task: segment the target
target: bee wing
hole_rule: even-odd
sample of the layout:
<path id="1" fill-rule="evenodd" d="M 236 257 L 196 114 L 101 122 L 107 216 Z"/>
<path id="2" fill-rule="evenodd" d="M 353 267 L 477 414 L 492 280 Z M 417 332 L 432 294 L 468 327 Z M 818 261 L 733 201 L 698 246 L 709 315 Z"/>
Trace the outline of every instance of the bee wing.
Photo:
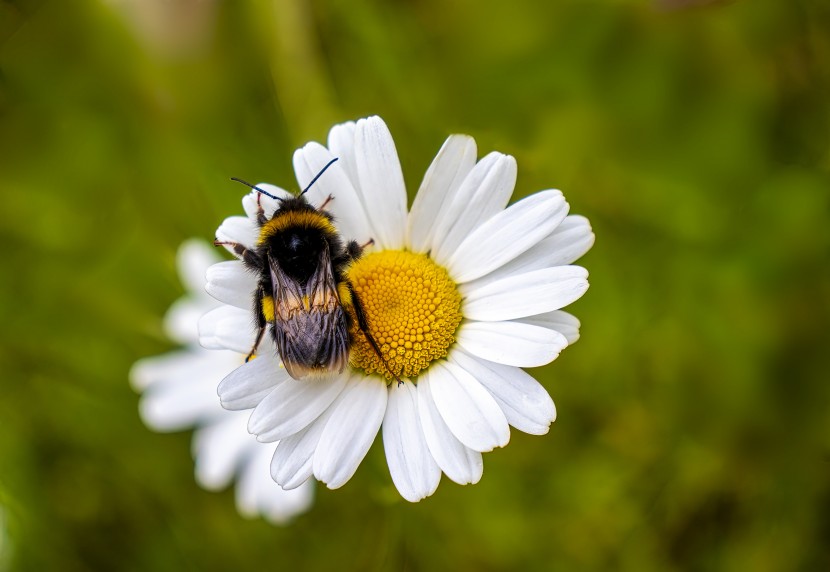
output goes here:
<path id="1" fill-rule="evenodd" d="M 276 344 L 286 370 L 294 379 L 300 379 L 312 373 L 326 371 L 342 371 L 348 361 L 348 330 L 345 313 L 340 303 L 327 246 L 321 256 L 317 269 L 304 287 L 283 272 L 274 259 L 268 259 L 272 281 L 275 316 L 273 331 Z"/>

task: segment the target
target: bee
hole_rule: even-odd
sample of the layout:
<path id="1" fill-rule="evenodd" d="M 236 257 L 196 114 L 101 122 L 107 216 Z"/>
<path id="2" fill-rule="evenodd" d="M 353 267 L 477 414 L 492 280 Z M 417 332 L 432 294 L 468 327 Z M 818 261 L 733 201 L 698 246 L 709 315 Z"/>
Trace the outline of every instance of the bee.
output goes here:
<path id="1" fill-rule="evenodd" d="M 232 178 L 257 192 L 257 220 L 259 235 L 256 248 L 248 248 L 240 243 L 215 240 L 213 244 L 230 246 L 247 267 L 259 277 L 253 300 L 253 312 L 258 330 L 254 344 L 245 362 L 255 356 L 269 323 L 273 340 L 286 370 L 292 378 L 299 380 L 310 376 L 315 377 L 332 372 L 342 372 L 349 360 L 353 320 L 382 362 L 386 364 L 377 343 L 370 332 L 369 325 L 362 303 L 347 275 L 348 268 L 373 241 L 360 245 L 355 241 L 343 242 L 334 225 L 334 217 L 324 209 L 334 197 L 330 195 L 318 209 L 310 204 L 304 196 L 311 187 L 338 158 L 330 161 L 297 196 L 286 198 L 278 197 L 244 181 Z M 263 194 L 280 202 L 270 219 L 265 213 L 260 200 Z M 386 365 L 387 370 L 401 384 L 401 380 Z"/>

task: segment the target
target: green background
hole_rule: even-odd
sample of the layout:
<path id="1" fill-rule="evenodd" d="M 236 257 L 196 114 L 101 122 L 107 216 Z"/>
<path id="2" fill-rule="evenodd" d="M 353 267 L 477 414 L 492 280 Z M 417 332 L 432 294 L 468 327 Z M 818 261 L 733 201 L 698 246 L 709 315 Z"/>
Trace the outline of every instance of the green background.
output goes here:
<path id="1" fill-rule="evenodd" d="M 0 397 L 0 567 L 12 570 L 830 570 L 830 316 L 830 4 L 817 0 L 711 2 L 626 0 L 553 2 L 472 0 L 211 2 L 195 0 L 0 1 L 0 235 L 2 242 Z M 551 185 L 564 190 L 574 212 L 590 217 L 598 242 L 582 262 L 591 272 L 591 289 L 571 310 L 583 321 L 582 339 L 550 366 L 534 371 L 558 404 L 559 418 L 546 437 L 513 433 L 508 448 L 485 455 L 485 475 L 477 486 L 460 487 L 444 479 L 435 496 L 415 505 L 402 501 L 392 485 L 378 439 L 354 478 L 338 492 L 319 487 L 314 509 L 284 529 L 238 517 L 230 490 L 218 494 L 201 491 L 193 481 L 189 433 L 155 434 L 143 427 L 126 374 L 135 359 L 171 350 L 160 323 L 167 306 L 182 293 L 173 264 L 176 247 L 189 236 L 210 239 L 221 218 L 238 212 L 243 189 L 227 180 L 231 175 L 295 188 L 290 153 L 309 139 L 323 140 L 331 124 L 371 114 L 384 116 L 395 138 L 410 194 L 448 133 L 473 134 L 481 155 L 494 149 L 516 156 L 520 169 L 515 199 Z"/>

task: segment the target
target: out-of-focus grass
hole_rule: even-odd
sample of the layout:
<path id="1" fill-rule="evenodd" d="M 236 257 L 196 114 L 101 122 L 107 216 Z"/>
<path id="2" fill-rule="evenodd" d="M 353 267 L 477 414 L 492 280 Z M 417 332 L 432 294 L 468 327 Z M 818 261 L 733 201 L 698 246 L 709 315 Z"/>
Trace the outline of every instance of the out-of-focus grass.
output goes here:
<path id="1" fill-rule="evenodd" d="M 678 11 L 641 1 L 483 2 L 212 2 L 0 1 L 0 230 L 3 248 L 0 432 L 1 564 L 19 570 L 343 569 L 470 570 L 814 570 L 830 568 L 829 367 L 830 255 L 830 11 L 820 1 L 715 3 Z M 564 189 L 573 210 L 590 218 L 599 239 L 583 263 L 591 272 L 592 288 L 572 309 L 583 320 L 583 338 L 550 366 L 533 371 L 556 399 L 560 415 L 549 435 L 539 438 L 514 432 L 509 447 L 485 456 L 485 478 L 473 488 L 443 482 L 435 496 L 414 506 L 399 499 L 377 442 L 353 480 L 339 492 L 320 491 L 315 508 L 284 530 L 236 516 L 231 493 L 205 493 L 193 483 L 188 434 L 156 435 L 143 428 L 125 375 L 134 359 L 168 350 L 159 318 L 180 292 L 172 255 L 183 238 L 211 236 L 220 219 L 238 211 L 242 191 L 228 176 L 294 186 L 290 152 L 309 139 L 322 140 L 331 123 L 374 113 L 382 114 L 392 129 L 411 191 L 448 132 L 475 135 L 481 155 L 495 149 L 515 155 L 520 165 L 516 198 L 550 185 Z"/>

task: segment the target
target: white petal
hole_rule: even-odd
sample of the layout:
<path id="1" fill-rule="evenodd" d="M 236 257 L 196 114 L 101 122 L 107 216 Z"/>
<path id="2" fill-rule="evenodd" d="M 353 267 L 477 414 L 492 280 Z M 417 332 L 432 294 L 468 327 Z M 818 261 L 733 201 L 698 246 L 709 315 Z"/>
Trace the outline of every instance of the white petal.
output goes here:
<path id="1" fill-rule="evenodd" d="M 513 275 L 544 268 L 570 264 L 586 253 L 594 243 L 594 235 L 587 219 L 579 215 L 569 215 L 559 224 L 553 232 L 534 246 L 517 257 L 494 271 L 465 285 L 472 287 L 483 285 Z"/>
<path id="2" fill-rule="evenodd" d="M 358 186 L 359 179 L 358 179 L 355 155 L 355 122 L 351 121 L 334 126 L 330 131 L 328 137 L 327 145 L 333 156 L 339 157 L 339 161 L 354 187 Z"/>
<path id="3" fill-rule="evenodd" d="M 541 242 L 540 249 L 544 250 L 548 258 L 548 265 L 554 266 L 558 265 L 571 264 L 588 252 L 593 245 L 595 238 L 588 219 L 580 215 L 568 215 L 550 236 Z"/>
<path id="4" fill-rule="evenodd" d="M 344 388 L 348 376 L 344 373 L 323 379 L 299 381 L 289 377 L 275 387 L 256 407 L 249 420 L 248 431 L 257 435 L 260 442 L 271 442 L 290 436 L 304 428 L 317 418 L 334 400 Z"/>
<path id="5" fill-rule="evenodd" d="M 182 297 L 174 302 L 164 316 L 164 331 L 173 340 L 182 344 L 193 344 L 199 342 L 198 324 L 199 320 L 204 313 L 220 305 L 204 292 L 204 275 L 200 286 L 201 294 L 204 299 L 197 301 L 195 296 Z"/>
<path id="6" fill-rule="evenodd" d="M 248 248 L 255 248 L 258 237 L 259 230 L 255 222 L 251 218 L 242 216 L 233 216 L 225 219 L 216 231 L 216 239 L 223 242 L 236 242 L 241 244 Z M 238 257 L 231 245 L 225 244 L 224 248 L 233 255 Z"/>
<path id="7" fill-rule="evenodd" d="M 532 316 L 516 320 L 525 323 L 535 325 L 551 329 L 562 333 L 568 341 L 569 345 L 575 343 L 579 338 L 580 321 L 574 316 L 564 311 L 559 310 Z"/>
<path id="8" fill-rule="evenodd" d="M 246 356 L 251 349 L 256 338 L 257 329 L 253 321 L 253 317 L 250 311 L 243 310 L 233 306 L 223 305 L 202 316 L 198 323 L 199 342 L 202 347 L 209 349 L 230 349 Z"/>
<path id="9" fill-rule="evenodd" d="M 372 238 L 370 225 L 359 196 L 348 177 L 342 165 L 338 162 L 332 165 L 315 183 L 306 195 L 309 202 L 316 207 L 323 204 L 330 195 L 334 198 L 326 205 L 326 210 L 335 216 L 335 224 L 344 238 L 356 240 L 362 244 Z M 334 157 L 326 148 L 312 141 L 304 147 L 295 151 L 293 160 L 294 168 L 300 187 L 304 189 Z"/>
<path id="10" fill-rule="evenodd" d="M 313 456 L 319 442 L 320 438 L 334 407 L 330 407 L 307 427 L 295 434 L 280 441 L 275 453 L 271 462 L 270 470 L 271 478 L 286 490 L 294 489 L 309 479 L 313 473 Z"/>
<path id="11" fill-rule="evenodd" d="M 404 245 L 404 236 L 406 228 L 406 192 L 402 172 L 393 139 L 385 123 L 378 116 L 358 120 L 355 130 L 355 159 L 362 202 L 370 219 L 374 233 L 373 237 L 380 249 L 401 249 Z"/>
<path id="12" fill-rule="evenodd" d="M 191 363 L 203 363 L 201 352 L 187 349 L 167 353 L 162 355 L 143 358 L 134 363 L 129 374 L 130 384 L 135 391 L 140 392 L 158 383 L 163 383 L 166 379 L 179 376 L 183 378 L 188 377 L 188 368 Z"/>
<path id="13" fill-rule="evenodd" d="M 206 271 L 209 266 L 220 261 L 220 258 L 216 252 L 214 247 L 199 239 L 187 239 L 179 248 L 177 252 L 177 269 L 183 284 L 189 293 L 199 295 L 203 293 Z"/>
<path id="14" fill-rule="evenodd" d="M 196 347 L 170 352 L 166 354 L 141 359 L 134 364 L 130 372 L 129 376 L 132 387 L 137 391 L 143 391 L 151 387 L 173 385 L 190 380 L 214 380 L 237 365 L 235 361 L 239 355 L 233 352 L 217 351 L 209 351 Z"/>
<path id="15" fill-rule="evenodd" d="M 313 458 L 313 466 L 314 476 L 332 489 L 340 488 L 352 477 L 368 451 L 378 432 L 386 409 L 387 395 L 385 382 L 377 378 L 354 374 L 333 406 L 333 410 L 325 426 Z"/>
<path id="16" fill-rule="evenodd" d="M 518 367 L 537 367 L 552 362 L 568 344 L 567 340 L 561 333 L 545 328 L 516 321 L 505 321 L 503 322 L 470 322 L 462 324 L 457 335 L 457 343 L 469 353 L 490 361 Z"/>
<path id="17" fill-rule="evenodd" d="M 434 402 L 428 382 L 429 373 L 425 372 L 420 376 L 417 388 L 418 398 L 418 411 L 426 442 L 432 455 L 440 468 L 450 479 L 459 484 L 478 483 L 483 473 L 483 462 L 481 453 L 464 446 L 453 434 L 442 418 Z"/>
<path id="18" fill-rule="evenodd" d="M 440 481 L 440 468 L 430 453 L 419 419 L 417 389 L 410 381 L 404 380 L 402 385 L 394 383 L 388 387 L 389 395 L 387 409 L 383 425 L 383 444 L 393 482 L 402 496 L 410 502 L 416 502 L 434 493 Z"/>
<path id="19" fill-rule="evenodd" d="M 259 444 L 244 462 L 236 488 L 236 500 L 237 508 L 242 515 L 251 518 L 261 515 L 274 524 L 286 524 L 295 516 L 307 510 L 312 504 L 314 493 L 314 483 L 308 480 L 301 486 L 293 490 L 284 490 L 270 478 L 269 468 L 274 446 Z"/>
<path id="20" fill-rule="evenodd" d="M 238 367 L 225 377 L 218 386 L 218 393 L 222 406 L 229 410 L 240 410 L 254 408 L 268 395 L 275 386 L 288 379 L 288 374 L 277 358 L 269 352 L 262 352 L 254 359 Z M 240 361 L 243 355 L 238 354 Z"/>
<path id="21" fill-rule="evenodd" d="M 289 524 L 293 517 L 309 510 L 313 505 L 316 487 L 316 481 L 309 479 L 298 487 L 291 490 L 281 489 L 282 492 L 276 494 L 272 497 L 268 497 L 262 510 L 264 517 L 273 524 Z M 269 479 L 267 472 L 258 472 L 259 478 Z M 271 479 L 271 484 L 276 485 Z"/>
<path id="22" fill-rule="evenodd" d="M 555 420 L 556 410 L 553 401 L 543 386 L 531 376 L 519 368 L 481 360 L 469 355 L 462 351 L 455 351 L 450 355 L 450 359 L 477 379 L 496 400 L 511 425 L 526 433 L 540 435 L 548 433 L 550 423 Z"/>
<path id="23" fill-rule="evenodd" d="M 157 431 L 173 431 L 187 428 L 223 413 L 213 389 L 216 378 L 235 366 L 238 355 L 232 352 L 203 350 L 198 348 L 140 360 L 133 367 L 130 373 L 131 382 L 136 389 L 145 391 L 140 403 L 140 412 L 145 424 Z"/>
<path id="24" fill-rule="evenodd" d="M 244 309 L 251 309 L 253 298 L 257 283 L 256 277 L 251 273 L 247 271 L 241 261 L 234 260 L 222 262 L 213 265 L 206 271 L 206 283 L 205 288 L 206 292 L 219 301 L 228 304 Z"/>
<path id="25" fill-rule="evenodd" d="M 587 271 L 583 268 L 576 266 L 560 266 L 531 271 L 527 273 L 507 277 L 485 285 L 469 288 L 463 285 L 461 289 L 465 297 L 462 314 L 468 319 L 486 321 L 508 320 L 543 313 L 561 308 L 580 298 L 588 288 Z"/>
<path id="26" fill-rule="evenodd" d="M 441 212 L 450 205 L 462 182 L 475 164 L 477 150 L 474 138 L 464 135 L 451 135 L 442 146 L 426 173 L 413 203 L 408 220 L 408 236 L 407 240 L 410 250 L 417 252 L 427 252 L 431 247 L 432 230 Z"/>
<path id="27" fill-rule="evenodd" d="M 449 206 L 440 213 L 435 225 L 432 240 L 432 256 L 440 264 L 446 264 L 458 247 L 472 231 L 504 209 L 507 204 L 515 186 L 517 168 L 515 159 L 511 156 L 493 152 L 484 157 L 469 173 L 462 183 Z"/>
<path id="28" fill-rule="evenodd" d="M 257 203 L 258 197 L 264 213 L 267 218 L 271 218 L 276 210 L 279 206 L 279 202 L 267 195 L 252 191 L 242 199 L 243 208 L 250 219 L 255 222 L 257 221 Z M 274 185 L 265 183 L 258 183 L 254 186 L 272 195 L 283 199 L 294 196 L 287 191 Z"/>
<path id="29" fill-rule="evenodd" d="M 504 414 L 492 396 L 465 370 L 452 362 L 437 362 L 432 365 L 428 379 L 429 389 L 437 408 L 445 422 L 457 439 L 467 447 L 480 452 L 486 452 L 505 445 L 509 442 L 509 426 Z"/>
<path id="30" fill-rule="evenodd" d="M 567 214 L 568 206 L 559 190 L 548 190 L 534 194 L 514 204 L 494 216 L 479 226 L 465 238 L 446 263 L 446 267 L 456 282 L 463 283 L 485 275 L 513 259 L 533 246 L 553 231 Z"/>
<path id="31" fill-rule="evenodd" d="M 243 457 L 252 447 L 257 445 L 253 438 L 245 432 L 246 415 L 239 413 L 226 413 L 222 417 L 221 421 L 203 428 L 195 432 L 193 442 L 196 480 L 203 487 L 210 490 L 218 490 L 228 485 L 233 478 L 237 466 Z"/>
<path id="32" fill-rule="evenodd" d="M 141 399 L 139 408 L 142 419 L 147 426 L 157 431 L 165 432 L 186 429 L 212 418 L 220 414 L 216 407 L 218 401 L 215 396 L 211 396 L 209 391 L 201 391 L 210 388 L 209 382 L 204 379 L 195 378 L 175 385 L 169 384 L 165 386 L 148 390 Z"/>

